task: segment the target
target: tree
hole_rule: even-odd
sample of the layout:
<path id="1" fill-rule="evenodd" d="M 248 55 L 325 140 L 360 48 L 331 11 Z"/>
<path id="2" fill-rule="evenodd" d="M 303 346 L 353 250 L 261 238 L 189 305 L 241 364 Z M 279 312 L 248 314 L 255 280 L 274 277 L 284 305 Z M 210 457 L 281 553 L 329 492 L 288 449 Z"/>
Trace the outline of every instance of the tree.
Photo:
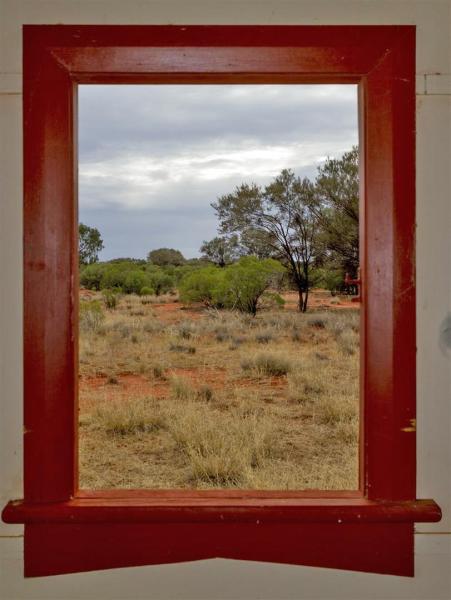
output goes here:
<path id="1" fill-rule="evenodd" d="M 242 184 L 231 194 L 220 197 L 212 206 L 215 210 L 219 220 L 221 233 L 239 233 L 243 236 L 259 234 L 271 250 L 271 254 L 285 265 L 298 292 L 299 300 L 299 310 L 306 312 L 310 282 L 310 268 L 319 251 L 317 220 L 312 210 L 313 198 L 315 192 L 313 184 L 307 179 L 300 180 L 291 170 L 283 170 L 275 180 L 263 190 L 257 185 Z"/>
<path id="2" fill-rule="evenodd" d="M 98 262 L 98 254 L 104 247 L 103 241 L 100 234 L 99 230 L 95 228 L 87 226 L 80 222 L 79 227 L 79 259 L 80 265 L 86 265 Z"/>
<path id="3" fill-rule="evenodd" d="M 268 232 L 261 229 L 256 229 L 249 227 L 242 232 L 239 239 L 240 248 L 243 255 L 251 255 L 260 259 L 271 258 L 277 258 L 277 253 L 271 245 L 272 236 Z"/>
<path id="4" fill-rule="evenodd" d="M 318 174 L 315 181 L 315 194 L 312 198 L 311 209 L 318 220 L 321 230 L 321 241 L 325 250 L 324 256 L 326 260 L 333 269 L 338 269 L 343 273 L 348 272 L 355 278 L 359 264 L 359 205 L 358 148 L 354 147 L 351 151 L 344 153 L 341 158 L 328 160 L 318 168 Z"/>
<path id="5" fill-rule="evenodd" d="M 222 236 L 220 237 L 216 237 L 209 241 L 204 241 L 200 249 L 203 259 L 207 260 L 222 268 L 238 259 L 239 257 L 239 240 L 237 235 L 233 235 L 229 237 Z"/>
<path id="6" fill-rule="evenodd" d="M 185 259 L 181 252 L 177 250 L 169 248 L 162 248 L 153 250 L 148 253 L 147 259 L 151 264 L 159 266 L 166 266 L 170 265 L 177 266 L 183 265 L 185 263 Z"/>

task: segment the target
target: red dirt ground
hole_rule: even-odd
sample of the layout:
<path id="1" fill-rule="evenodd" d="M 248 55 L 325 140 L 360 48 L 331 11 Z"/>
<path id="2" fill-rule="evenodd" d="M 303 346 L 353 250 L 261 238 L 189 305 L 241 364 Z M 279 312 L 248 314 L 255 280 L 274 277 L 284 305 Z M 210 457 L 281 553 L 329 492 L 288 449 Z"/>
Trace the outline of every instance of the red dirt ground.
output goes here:
<path id="1" fill-rule="evenodd" d="M 80 378 L 81 402 L 87 392 L 103 388 L 108 398 L 153 397 L 162 399 L 168 397 L 170 393 L 170 385 L 168 379 L 150 379 L 144 375 L 128 373 L 122 373 L 117 376 L 117 383 L 112 383 L 106 375 Z M 207 386 L 214 390 L 224 388 L 226 373 L 225 369 L 194 369 L 175 368 L 170 370 L 170 374 L 189 380 L 194 389 L 198 389 L 203 386 Z M 158 304 L 153 304 L 152 308 L 156 317 L 166 323 L 176 323 L 183 320 L 198 320 L 202 318 L 205 308 L 201 305 L 187 308 L 177 301 Z M 359 309 L 359 303 L 351 302 L 350 298 L 341 296 L 338 303 L 334 303 L 334 299 L 327 290 L 320 290 L 314 289 L 309 296 L 309 307 L 317 309 L 333 310 L 350 309 Z M 294 292 L 289 292 L 282 295 L 286 301 L 285 310 L 297 310 L 298 295 Z M 233 383 L 239 387 L 254 387 L 260 384 L 258 380 L 243 378 Z M 285 387 L 286 382 L 280 378 L 274 377 L 269 382 L 270 389 Z M 81 297 L 88 298 L 96 293 L 89 290 L 80 290 Z"/>
<path id="2" fill-rule="evenodd" d="M 359 309 L 359 303 L 351 301 L 351 297 L 347 296 L 337 296 L 333 297 L 328 290 L 314 289 L 309 294 L 308 304 L 309 308 L 333 310 L 350 309 L 348 308 Z M 295 292 L 288 292 L 281 295 L 286 300 L 285 309 L 287 310 L 297 310 L 298 304 L 298 294 Z"/>
<path id="3" fill-rule="evenodd" d="M 154 380 L 144 375 L 124 373 L 117 376 L 114 384 L 105 376 L 87 376 L 80 379 L 80 390 L 86 393 L 103 388 L 107 398 L 115 398 L 146 397 L 150 396 L 160 399 L 170 397 L 170 384 L 168 379 Z M 170 370 L 170 375 L 187 379 L 195 390 L 207 386 L 213 390 L 224 388 L 226 374 L 225 369 L 202 369 L 200 373 L 198 369 L 176 368 Z M 272 389 L 286 387 L 286 381 L 278 377 L 274 377 L 265 382 L 249 378 L 243 378 L 234 382 L 235 387 L 247 388 L 262 385 L 268 386 Z M 83 392 L 80 398 L 83 402 Z"/>
<path id="4" fill-rule="evenodd" d="M 167 302 L 169 303 L 155 304 L 151 304 L 156 317 L 167 323 L 173 323 L 182 320 L 198 320 L 202 318 L 204 309 L 202 305 L 187 308 L 182 304 L 178 302 Z"/>
<path id="5" fill-rule="evenodd" d="M 167 302 L 169 303 L 155 304 L 151 305 L 155 312 L 155 316 L 166 323 L 174 323 L 181 320 L 198 320 L 202 318 L 204 309 L 203 305 L 195 305 L 189 308 L 178 302 Z M 333 297 L 328 290 L 316 289 L 310 292 L 309 297 L 309 304 L 310 308 L 331 310 L 352 309 L 359 309 L 359 304 L 351 301 L 351 298 L 346 296 Z M 298 296 L 296 292 L 287 292 L 282 295 L 286 302 L 285 306 L 285 310 L 297 310 L 298 302 Z"/>

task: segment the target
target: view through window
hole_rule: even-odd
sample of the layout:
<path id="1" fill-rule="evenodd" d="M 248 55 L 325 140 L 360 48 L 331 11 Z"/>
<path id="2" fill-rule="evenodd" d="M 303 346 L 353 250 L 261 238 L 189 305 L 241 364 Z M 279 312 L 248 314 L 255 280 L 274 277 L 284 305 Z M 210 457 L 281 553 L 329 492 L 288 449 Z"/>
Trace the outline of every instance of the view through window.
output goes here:
<path id="1" fill-rule="evenodd" d="M 357 87 L 353 85 L 85 85 L 79 87 L 79 248 L 80 270 L 79 397 L 80 488 L 163 488 L 319 489 L 358 489 L 359 373 L 359 310 L 358 297 L 359 237 Z"/>

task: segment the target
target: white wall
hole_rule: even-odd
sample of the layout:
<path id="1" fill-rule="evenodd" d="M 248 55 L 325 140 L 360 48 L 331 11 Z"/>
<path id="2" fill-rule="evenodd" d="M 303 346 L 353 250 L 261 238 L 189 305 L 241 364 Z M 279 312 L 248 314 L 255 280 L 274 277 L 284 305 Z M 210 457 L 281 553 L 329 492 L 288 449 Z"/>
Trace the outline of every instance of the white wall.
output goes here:
<path id="1" fill-rule="evenodd" d="M 10 498 L 21 496 L 22 447 L 21 296 L 21 214 L 22 192 L 21 169 L 21 26 L 26 23 L 129 24 L 417 24 L 417 168 L 418 378 L 418 497 L 433 498 L 444 508 L 442 523 L 418 525 L 415 539 L 416 577 L 412 579 L 291 566 L 220 560 L 119 570 L 27 580 L 22 577 L 22 528 L 17 526 L 0 525 L 0 597 L 5 600 L 15 598 L 52 599 L 225 598 L 250 599 L 257 598 L 438 599 L 451 597 L 451 516 L 450 445 L 451 349 L 445 346 L 445 334 L 441 334 L 447 315 L 451 315 L 451 130 L 451 49 L 449 41 L 451 30 L 451 0 L 185 0 L 0 0 L 0 178 L 1 184 L 0 211 L 0 392 L 1 506 Z"/>

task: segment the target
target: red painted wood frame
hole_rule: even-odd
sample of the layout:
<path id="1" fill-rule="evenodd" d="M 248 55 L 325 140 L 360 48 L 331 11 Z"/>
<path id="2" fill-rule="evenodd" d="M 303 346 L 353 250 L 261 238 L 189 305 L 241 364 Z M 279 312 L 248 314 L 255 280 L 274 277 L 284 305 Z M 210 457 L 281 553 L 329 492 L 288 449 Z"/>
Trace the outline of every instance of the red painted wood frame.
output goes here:
<path id="1" fill-rule="evenodd" d="M 28 26 L 24 28 L 24 177 L 25 359 L 24 500 L 9 502 L 2 515 L 7 522 L 25 522 L 25 575 L 35 576 L 114 567 L 222 557 L 279 562 L 408 575 L 413 575 L 413 522 L 440 520 L 440 508 L 431 500 L 415 500 L 415 333 L 414 190 L 415 28 L 406 26 Z M 276 83 L 355 83 L 360 91 L 362 320 L 361 325 L 361 459 L 360 488 L 357 492 L 159 491 L 151 490 L 88 492 L 77 489 L 77 295 L 77 85 L 82 83 L 189 84 Z"/>

